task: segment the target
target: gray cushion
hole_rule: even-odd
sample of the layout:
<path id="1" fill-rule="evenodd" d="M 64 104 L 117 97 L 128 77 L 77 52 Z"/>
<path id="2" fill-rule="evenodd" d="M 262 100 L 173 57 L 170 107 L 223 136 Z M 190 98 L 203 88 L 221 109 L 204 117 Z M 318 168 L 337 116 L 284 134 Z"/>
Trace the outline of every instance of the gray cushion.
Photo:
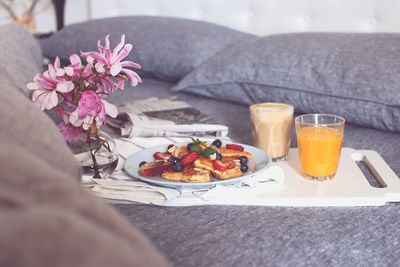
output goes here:
<path id="1" fill-rule="evenodd" d="M 194 68 L 211 56 L 223 49 L 251 36 L 247 34 L 209 23 L 182 19 L 157 17 L 136 16 L 138 17 L 120 17 L 94 20 L 69 26 L 47 39 L 41 41 L 42 46 L 45 56 L 52 58 L 59 56 L 67 61 L 69 54 L 96 49 L 97 40 L 103 40 L 106 34 L 111 34 L 111 42 L 114 47 L 122 34 L 126 34 L 127 42 L 134 44 L 134 50 L 128 58 L 141 64 L 144 71 L 160 79 L 176 81 L 182 78 Z"/>
<path id="2" fill-rule="evenodd" d="M 8 24 L 0 27 L 0 47 L 0 83 L 12 86 L 27 95 L 29 90 L 25 86 L 28 82 L 32 81 L 34 75 L 41 72 L 43 60 L 40 47 L 38 43 L 31 34 L 25 31 L 23 27 L 17 24 Z"/>
<path id="3" fill-rule="evenodd" d="M 45 266 L 60 267 L 65 266 L 88 267 L 100 267 L 113 266 L 117 267 L 136 266 L 169 266 L 166 261 L 140 232 L 120 216 L 117 212 L 89 193 L 76 181 L 70 180 L 67 173 L 63 173 L 62 169 L 37 156 L 37 152 L 31 150 L 25 145 L 14 140 L 8 140 L 8 136 L 0 132 L 0 140 L 3 140 L 0 152 L 0 168 L 2 172 L 0 178 L 0 227 L 5 230 L 0 231 L 0 266 L 25 266 L 36 267 Z"/>
<path id="4" fill-rule="evenodd" d="M 26 97 L 13 86 L 5 84 L 0 84 L 1 95 L 0 98 L 0 119 L 1 117 L 0 134 L 6 137 L 1 140 L 1 144 L 13 142 L 18 144 L 45 161 L 50 165 L 56 167 L 72 179 L 80 180 L 80 168 L 73 157 L 72 153 L 66 144 L 60 132 L 52 120 Z M 26 164 L 24 161 L 19 164 Z M 11 159 L 18 161 L 20 159 Z"/>
<path id="5" fill-rule="evenodd" d="M 400 113 L 400 34 L 346 34 L 324 33 L 305 33 L 303 34 L 285 34 L 253 39 L 225 50 L 207 61 L 183 79 L 173 90 L 177 91 L 181 90 L 200 95 L 246 104 L 268 101 L 288 102 L 294 105 L 298 113 L 332 113 L 344 116 L 348 122 L 393 131 L 400 131 L 400 125 L 397 118 Z"/>

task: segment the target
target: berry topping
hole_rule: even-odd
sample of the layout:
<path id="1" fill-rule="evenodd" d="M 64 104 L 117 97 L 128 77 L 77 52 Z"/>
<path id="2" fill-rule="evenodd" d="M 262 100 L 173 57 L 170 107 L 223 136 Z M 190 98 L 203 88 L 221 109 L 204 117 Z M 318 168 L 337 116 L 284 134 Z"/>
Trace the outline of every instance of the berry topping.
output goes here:
<path id="1" fill-rule="evenodd" d="M 184 170 L 184 166 L 181 164 L 179 163 L 177 164 L 173 166 L 172 165 L 172 170 L 175 172 L 182 172 Z"/>
<path id="2" fill-rule="evenodd" d="M 141 163 L 140 161 L 139 167 L 140 167 L 145 164 L 146 164 L 146 161 L 142 161 Z"/>
<path id="3" fill-rule="evenodd" d="M 148 163 L 144 163 L 140 168 L 140 172 L 143 176 L 147 176 L 150 177 L 159 175 L 164 171 L 168 170 L 170 168 L 171 164 L 170 162 L 150 162 Z"/>
<path id="4" fill-rule="evenodd" d="M 224 161 L 218 160 L 214 160 L 213 162 L 213 166 L 216 170 L 223 171 L 234 168 L 236 165 L 234 161 L 222 162 Z"/>
<path id="5" fill-rule="evenodd" d="M 221 140 L 217 139 L 213 141 L 212 145 L 216 146 L 218 148 L 222 146 L 222 144 Z"/>
<path id="6" fill-rule="evenodd" d="M 154 153 L 153 157 L 157 160 L 168 160 L 173 156 L 169 153 L 167 152 L 158 152 Z"/>
<path id="7" fill-rule="evenodd" d="M 226 148 L 235 150 L 240 151 L 244 151 L 244 147 L 240 145 L 236 144 L 228 144 L 227 143 Z"/>
<path id="8" fill-rule="evenodd" d="M 247 165 L 248 163 L 248 158 L 245 156 L 240 156 L 239 159 L 240 164 L 243 165 Z"/>
<path id="9" fill-rule="evenodd" d="M 173 164 L 176 164 L 180 162 L 180 158 L 173 156 L 168 160 Z"/>
<path id="10" fill-rule="evenodd" d="M 169 144 L 171 145 L 168 145 L 167 152 L 171 153 L 176 152 L 174 151 L 178 148 L 173 144 Z"/>
<path id="11" fill-rule="evenodd" d="M 216 160 L 222 160 L 222 157 L 221 153 L 217 152 L 216 153 Z"/>
<path id="12" fill-rule="evenodd" d="M 187 146 L 187 150 L 189 150 L 189 152 L 194 144 L 192 143 L 188 143 Z"/>
<path id="13" fill-rule="evenodd" d="M 181 164 L 183 165 L 187 165 L 193 162 L 199 158 L 199 154 L 196 152 L 190 152 L 188 155 L 181 160 Z"/>
<path id="14" fill-rule="evenodd" d="M 244 164 L 242 164 L 240 168 L 241 172 L 245 173 L 246 172 L 247 172 L 249 168 L 248 165 Z"/>

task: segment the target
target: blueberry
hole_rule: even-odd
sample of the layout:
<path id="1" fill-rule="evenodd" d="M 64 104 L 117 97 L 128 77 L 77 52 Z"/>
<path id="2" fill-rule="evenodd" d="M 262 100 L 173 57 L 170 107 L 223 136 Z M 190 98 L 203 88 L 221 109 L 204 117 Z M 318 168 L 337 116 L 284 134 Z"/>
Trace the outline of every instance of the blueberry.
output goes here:
<path id="1" fill-rule="evenodd" d="M 248 165 L 244 164 L 243 163 L 240 167 L 241 172 L 245 173 L 246 172 L 247 172 L 249 168 Z"/>
<path id="2" fill-rule="evenodd" d="M 221 153 L 217 152 L 216 153 L 216 160 L 222 160 L 222 157 Z"/>
<path id="3" fill-rule="evenodd" d="M 181 164 L 179 163 L 177 164 L 176 164 L 172 166 L 172 170 L 176 172 L 182 172 L 184 168 L 185 167 Z"/>
<path id="4" fill-rule="evenodd" d="M 245 156 L 240 156 L 239 159 L 241 165 L 247 165 L 248 161 L 248 158 Z"/>
<path id="5" fill-rule="evenodd" d="M 145 164 L 146 164 L 146 161 L 142 161 L 141 163 L 140 161 L 139 167 L 140 167 Z"/>
<path id="6" fill-rule="evenodd" d="M 189 152 L 194 144 L 192 143 L 188 143 L 187 146 L 187 150 L 189 150 Z"/>
<path id="7" fill-rule="evenodd" d="M 173 165 L 178 163 L 179 161 L 180 163 L 180 158 L 173 156 L 169 159 L 169 160 Z"/>
<path id="8" fill-rule="evenodd" d="M 219 148 L 223 145 L 222 144 L 221 140 L 217 139 L 215 139 L 212 144 L 213 145 L 217 147 L 218 148 Z"/>

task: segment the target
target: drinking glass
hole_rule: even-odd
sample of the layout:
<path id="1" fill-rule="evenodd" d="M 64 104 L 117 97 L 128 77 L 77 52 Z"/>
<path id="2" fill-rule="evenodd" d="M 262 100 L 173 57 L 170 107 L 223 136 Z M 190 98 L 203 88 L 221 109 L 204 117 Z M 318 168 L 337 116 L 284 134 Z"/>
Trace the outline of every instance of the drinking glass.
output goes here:
<path id="1" fill-rule="evenodd" d="M 336 173 L 340 157 L 344 133 L 344 129 L 345 119 L 337 115 L 325 114 L 308 114 L 295 117 L 295 124 L 300 162 L 300 169 L 303 176 L 308 179 L 322 181 L 330 179 L 333 179 Z"/>
<path id="2" fill-rule="evenodd" d="M 262 103 L 258 104 L 250 105 L 250 110 L 252 130 L 254 144 L 265 152 L 274 161 L 287 160 L 290 143 L 291 127 L 293 120 L 293 115 L 294 107 L 291 105 L 280 103 Z"/>

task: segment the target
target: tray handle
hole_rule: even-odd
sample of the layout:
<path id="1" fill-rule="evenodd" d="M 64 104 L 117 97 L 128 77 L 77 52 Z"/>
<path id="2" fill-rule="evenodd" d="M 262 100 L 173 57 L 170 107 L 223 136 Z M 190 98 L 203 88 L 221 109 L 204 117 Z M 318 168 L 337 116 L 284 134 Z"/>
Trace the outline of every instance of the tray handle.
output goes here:
<path id="1" fill-rule="evenodd" d="M 375 178 L 382 186 L 382 188 L 376 188 L 377 190 L 381 190 L 385 191 L 386 201 L 389 202 L 400 201 L 400 179 L 393 171 L 390 167 L 384 160 L 376 151 L 368 150 L 357 150 L 351 153 L 351 157 L 352 157 L 354 161 L 360 161 L 364 162 L 367 166 L 372 174 Z"/>

